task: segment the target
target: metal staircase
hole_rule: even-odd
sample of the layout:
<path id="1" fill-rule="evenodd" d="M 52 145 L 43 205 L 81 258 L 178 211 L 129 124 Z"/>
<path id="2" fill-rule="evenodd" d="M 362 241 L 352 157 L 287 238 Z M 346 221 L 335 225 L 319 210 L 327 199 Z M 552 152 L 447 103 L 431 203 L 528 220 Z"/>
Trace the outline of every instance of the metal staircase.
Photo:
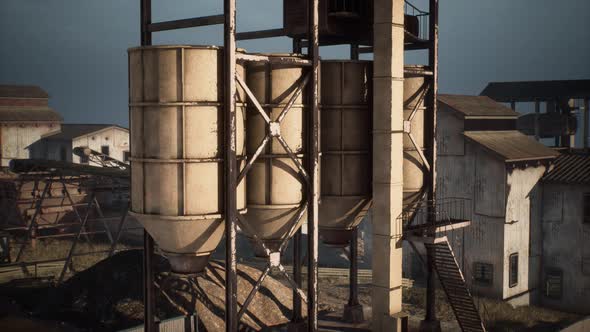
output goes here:
<path id="1" fill-rule="evenodd" d="M 402 215 L 404 239 L 409 242 L 411 246 L 426 265 L 415 245 L 422 242 L 429 254 L 428 261 L 431 261 L 450 305 L 463 332 L 464 331 L 486 331 L 482 318 L 471 294 L 466 284 L 464 276 L 457 262 L 451 247 L 445 234 L 450 231 L 469 226 L 471 217 L 469 200 L 461 198 L 449 198 L 428 202 L 420 202 L 413 206 L 407 206 Z"/>
<path id="2" fill-rule="evenodd" d="M 447 240 L 436 243 L 425 243 L 426 248 L 432 248 L 434 253 L 432 259 L 440 282 L 460 326 L 462 330 L 467 332 L 476 331 L 486 332 L 486 330 L 472 296 L 466 285 L 464 277 Z"/>

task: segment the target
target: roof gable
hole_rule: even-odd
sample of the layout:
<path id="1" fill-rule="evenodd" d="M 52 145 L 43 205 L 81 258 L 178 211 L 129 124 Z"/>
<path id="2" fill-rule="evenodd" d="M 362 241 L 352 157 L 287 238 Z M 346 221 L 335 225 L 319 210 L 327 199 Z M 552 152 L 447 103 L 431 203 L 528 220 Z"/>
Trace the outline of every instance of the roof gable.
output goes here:
<path id="1" fill-rule="evenodd" d="M 447 94 L 439 94 L 437 98 L 438 102 L 443 103 L 466 118 L 500 118 L 507 119 L 505 118 L 516 119 L 520 114 L 497 102 L 486 96 L 451 95 Z"/>
<path id="2" fill-rule="evenodd" d="M 38 106 L 24 106 L 12 107 L 0 106 L 0 122 L 60 122 L 64 120 L 59 113 L 55 111 L 48 107 Z"/>
<path id="3" fill-rule="evenodd" d="M 0 98 L 21 98 L 34 99 L 38 98 L 45 99 L 49 98 L 47 92 L 42 89 L 38 86 L 14 85 L 0 85 Z"/>
<path id="4" fill-rule="evenodd" d="M 579 150 L 569 150 L 567 151 L 563 151 L 555 160 L 552 169 L 541 179 L 545 182 L 565 183 L 572 184 L 590 184 L 590 153 Z"/>
<path id="5" fill-rule="evenodd" d="M 122 130 L 128 131 L 127 129 L 113 124 L 61 124 L 61 131 L 56 133 L 46 135 L 44 138 L 51 140 L 72 140 L 79 137 L 97 133 L 98 132 L 111 128 L 118 128 Z"/>
<path id="6" fill-rule="evenodd" d="M 463 134 L 468 140 L 477 144 L 485 149 L 504 162 L 517 162 L 521 161 L 554 159 L 559 154 L 555 150 L 551 149 L 529 137 L 515 130 L 507 131 L 467 131 Z"/>

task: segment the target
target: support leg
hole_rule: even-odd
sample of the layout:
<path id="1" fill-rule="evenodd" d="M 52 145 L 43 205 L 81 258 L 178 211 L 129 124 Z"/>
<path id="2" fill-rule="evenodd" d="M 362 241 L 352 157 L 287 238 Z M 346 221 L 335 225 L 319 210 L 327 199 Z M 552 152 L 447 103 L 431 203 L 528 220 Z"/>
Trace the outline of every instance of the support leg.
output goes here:
<path id="1" fill-rule="evenodd" d="M 360 323 L 364 321 L 363 307 L 358 300 L 358 227 L 355 227 L 352 234 L 350 245 L 350 260 L 349 283 L 349 301 L 345 306 L 343 319 L 348 322 L 353 323 Z"/>
<path id="2" fill-rule="evenodd" d="M 301 288 L 302 283 L 301 256 L 302 243 L 302 239 L 301 228 L 295 234 L 293 240 L 293 270 L 294 280 L 297 287 Z M 290 332 L 294 332 L 305 331 L 306 327 L 305 322 L 302 317 L 301 299 L 299 295 L 295 289 L 293 291 L 293 314 L 288 329 Z"/>
<path id="3" fill-rule="evenodd" d="M 154 243 L 152 237 L 144 230 L 143 272 L 144 280 L 144 320 L 145 332 L 156 332 L 155 319 L 155 300 L 154 277 L 153 261 L 154 251 Z"/>
<path id="4" fill-rule="evenodd" d="M 420 331 L 427 332 L 436 332 L 441 331 L 441 326 L 439 321 L 436 316 L 436 308 L 435 304 L 436 290 L 436 278 L 434 268 L 434 259 L 433 255 L 435 254 L 433 247 L 429 246 L 426 248 L 427 252 L 427 290 L 426 313 L 425 319 L 421 322 L 420 327 Z"/>

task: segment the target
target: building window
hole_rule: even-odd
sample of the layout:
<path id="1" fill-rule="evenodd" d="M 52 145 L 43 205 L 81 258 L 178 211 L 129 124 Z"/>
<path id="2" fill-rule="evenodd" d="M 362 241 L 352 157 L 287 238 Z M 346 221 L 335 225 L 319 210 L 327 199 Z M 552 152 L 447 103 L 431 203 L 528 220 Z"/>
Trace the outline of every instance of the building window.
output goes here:
<path id="1" fill-rule="evenodd" d="M 67 148 L 65 146 L 61 146 L 60 149 L 60 161 L 67 161 Z"/>
<path id="2" fill-rule="evenodd" d="M 130 159 L 130 152 L 128 151 L 123 151 L 123 161 L 126 163 L 128 163 Z"/>
<path id="3" fill-rule="evenodd" d="M 509 287 L 515 287 L 518 283 L 518 253 L 514 253 L 509 256 Z"/>
<path id="4" fill-rule="evenodd" d="M 475 262 L 473 266 L 473 278 L 477 283 L 485 285 L 493 285 L 493 265 L 487 263 Z"/>
<path id="5" fill-rule="evenodd" d="M 582 274 L 588 276 L 590 276 L 590 257 L 587 257 L 583 256 L 582 259 Z"/>
<path id="6" fill-rule="evenodd" d="M 547 269 L 545 275 L 545 296 L 549 298 L 556 299 L 560 299 L 562 295 L 562 290 L 563 274 L 561 270 L 557 269 Z"/>
<path id="7" fill-rule="evenodd" d="M 88 164 L 89 162 L 89 156 L 85 155 L 87 154 L 82 154 L 80 157 L 80 163 L 83 164 Z"/>
<path id="8" fill-rule="evenodd" d="M 583 213 L 584 211 L 583 222 L 586 223 L 590 223 L 590 193 L 584 193 L 583 200 Z"/>
<path id="9" fill-rule="evenodd" d="M 104 155 L 108 156 L 110 155 L 109 146 L 107 145 L 105 146 L 101 146 L 101 153 Z"/>

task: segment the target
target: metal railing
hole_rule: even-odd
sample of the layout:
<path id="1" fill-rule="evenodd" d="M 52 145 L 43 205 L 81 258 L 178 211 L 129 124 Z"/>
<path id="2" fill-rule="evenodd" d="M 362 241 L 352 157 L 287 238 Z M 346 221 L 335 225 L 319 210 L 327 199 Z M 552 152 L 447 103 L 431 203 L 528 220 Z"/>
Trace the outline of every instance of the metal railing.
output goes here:
<path id="1" fill-rule="evenodd" d="M 405 207 L 401 215 L 402 222 L 404 229 L 410 226 L 415 226 L 426 225 L 430 220 L 434 220 L 436 225 L 441 225 L 448 224 L 454 221 L 468 221 L 472 219 L 472 208 L 471 199 L 467 198 L 449 197 L 448 198 L 438 199 L 430 201 L 422 201 L 415 204 Z"/>
<path id="2" fill-rule="evenodd" d="M 425 11 L 421 10 L 408 1 L 405 1 L 404 10 L 405 15 L 416 17 L 418 21 L 418 28 L 419 33 L 416 37 L 423 40 L 429 40 L 429 13 Z"/>

